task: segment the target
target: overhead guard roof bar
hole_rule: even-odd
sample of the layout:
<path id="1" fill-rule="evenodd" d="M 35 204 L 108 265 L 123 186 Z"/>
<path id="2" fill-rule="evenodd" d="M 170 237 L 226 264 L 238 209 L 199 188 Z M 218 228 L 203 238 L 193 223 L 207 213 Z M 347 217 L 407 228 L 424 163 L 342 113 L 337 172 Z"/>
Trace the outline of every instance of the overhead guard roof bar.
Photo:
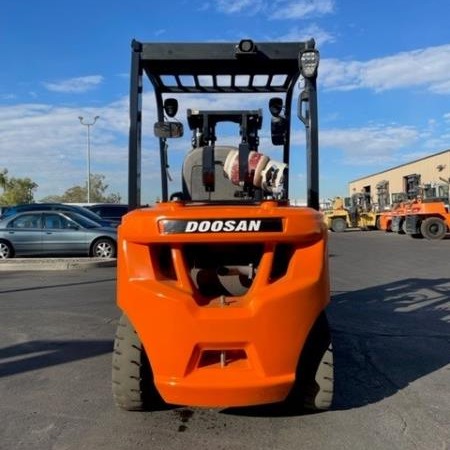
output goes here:
<path id="1" fill-rule="evenodd" d="M 160 93 L 195 93 L 206 92 L 210 93 L 231 92 L 286 92 L 291 88 L 299 76 L 298 56 L 300 51 L 306 47 L 306 43 L 256 43 L 257 49 L 256 53 L 238 53 L 234 44 L 226 43 L 151 43 L 142 45 L 141 60 L 142 67 L 154 86 Z M 182 75 L 193 76 L 195 81 L 194 86 L 186 86 L 181 83 L 172 85 L 164 84 L 164 77 L 171 75 L 179 79 Z M 250 82 L 245 89 L 235 82 L 238 75 L 246 75 L 250 76 Z M 219 85 L 216 77 L 229 75 L 231 79 L 230 86 Z M 286 76 L 284 84 L 274 86 L 271 82 L 276 75 Z M 203 85 L 201 76 L 209 75 L 213 77 L 214 81 L 211 85 Z M 267 83 L 261 85 L 258 75 L 266 75 L 268 79 Z"/>

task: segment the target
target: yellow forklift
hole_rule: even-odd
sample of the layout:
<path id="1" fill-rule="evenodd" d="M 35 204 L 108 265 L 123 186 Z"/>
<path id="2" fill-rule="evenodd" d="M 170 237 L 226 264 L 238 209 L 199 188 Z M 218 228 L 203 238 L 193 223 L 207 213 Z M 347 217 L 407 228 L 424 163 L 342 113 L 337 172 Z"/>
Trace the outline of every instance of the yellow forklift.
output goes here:
<path id="1" fill-rule="evenodd" d="M 350 198 L 343 198 L 338 196 L 332 199 L 330 203 L 330 207 L 324 210 L 323 211 L 323 217 L 328 229 L 334 232 L 342 232 L 351 226 L 350 214 L 347 208 L 348 207 Z"/>
<path id="2" fill-rule="evenodd" d="M 351 197 L 337 197 L 332 200 L 331 208 L 327 210 L 323 211 L 323 217 L 328 229 L 334 232 L 342 232 L 349 228 L 358 228 L 365 230 L 375 229 L 378 215 L 374 210 L 371 201 L 370 194 L 366 192 L 354 193 Z"/>

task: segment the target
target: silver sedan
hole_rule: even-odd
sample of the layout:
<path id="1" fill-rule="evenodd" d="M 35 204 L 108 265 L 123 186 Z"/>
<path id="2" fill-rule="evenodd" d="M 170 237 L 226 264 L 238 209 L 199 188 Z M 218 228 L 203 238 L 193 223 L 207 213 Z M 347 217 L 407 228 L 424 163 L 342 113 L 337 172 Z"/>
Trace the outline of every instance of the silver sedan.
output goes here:
<path id="1" fill-rule="evenodd" d="M 0 259 L 5 259 L 17 256 L 42 255 L 52 256 L 61 255 L 83 255 L 104 258 L 112 258 L 116 257 L 117 232 L 115 228 L 103 227 L 97 223 L 75 212 L 49 211 L 35 211 L 20 213 L 0 221 Z"/>

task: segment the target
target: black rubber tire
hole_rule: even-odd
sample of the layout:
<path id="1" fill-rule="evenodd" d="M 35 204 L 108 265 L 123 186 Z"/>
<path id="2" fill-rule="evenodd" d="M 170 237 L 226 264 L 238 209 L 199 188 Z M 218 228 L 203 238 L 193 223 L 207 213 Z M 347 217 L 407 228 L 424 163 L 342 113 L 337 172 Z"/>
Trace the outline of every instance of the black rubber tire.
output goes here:
<path id="1" fill-rule="evenodd" d="M 382 218 L 378 217 L 376 219 L 375 225 L 375 229 L 377 230 L 381 230 L 381 219 Z"/>
<path id="2" fill-rule="evenodd" d="M 430 217 L 422 221 L 420 228 L 421 233 L 426 239 L 433 240 L 439 240 L 444 238 L 447 232 L 447 226 L 444 220 L 438 217 Z"/>
<path id="3" fill-rule="evenodd" d="M 114 342 L 114 347 L 112 363 L 112 387 L 113 397 L 117 406 L 128 411 L 141 411 L 155 409 L 160 406 L 163 402 L 155 387 L 151 367 L 144 349 L 135 330 L 126 315 L 124 313 L 119 321 Z"/>
<path id="4" fill-rule="evenodd" d="M 339 218 L 334 218 L 331 223 L 331 230 L 334 232 L 343 232 L 346 230 L 347 226 L 345 219 L 338 217 Z"/>
<path id="5" fill-rule="evenodd" d="M 8 259 L 14 257 L 14 249 L 10 243 L 4 240 L 0 241 L 0 259 Z"/>
<path id="6" fill-rule="evenodd" d="M 410 234 L 411 238 L 416 239 L 423 239 L 424 236 L 420 233 L 412 233 L 414 234 Z"/>
<path id="7" fill-rule="evenodd" d="M 333 353 L 330 329 L 326 315 L 323 311 L 316 321 L 310 332 L 304 347 L 296 369 L 296 381 L 287 399 L 288 404 L 295 408 L 303 408 L 318 411 L 328 410 L 331 406 L 333 397 L 334 385 L 334 372 Z"/>
<path id="8" fill-rule="evenodd" d="M 116 243 L 112 239 L 106 238 L 101 238 L 94 241 L 91 247 L 90 256 L 94 257 L 103 258 L 116 258 Z"/>

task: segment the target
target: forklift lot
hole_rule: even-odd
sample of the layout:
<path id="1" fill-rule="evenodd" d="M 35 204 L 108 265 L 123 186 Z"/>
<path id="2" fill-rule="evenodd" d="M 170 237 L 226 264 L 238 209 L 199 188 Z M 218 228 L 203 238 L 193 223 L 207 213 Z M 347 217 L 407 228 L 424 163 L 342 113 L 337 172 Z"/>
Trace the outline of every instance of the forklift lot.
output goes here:
<path id="1" fill-rule="evenodd" d="M 116 408 L 111 397 L 111 360 L 113 339 L 119 314 L 115 304 L 115 267 L 99 267 L 83 270 L 45 271 L 13 271 L 0 273 L 0 385 L 2 426 L 0 430 L 0 449 L 66 450 L 129 449 L 326 449 L 450 449 L 450 262 L 450 239 L 439 241 L 416 240 L 395 234 L 352 231 L 330 234 L 330 263 L 332 287 L 332 303 L 328 310 L 334 340 L 336 390 L 332 410 L 324 413 L 295 415 L 277 406 L 221 410 L 175 407 L 149 413 L 124 412 Z"/>

